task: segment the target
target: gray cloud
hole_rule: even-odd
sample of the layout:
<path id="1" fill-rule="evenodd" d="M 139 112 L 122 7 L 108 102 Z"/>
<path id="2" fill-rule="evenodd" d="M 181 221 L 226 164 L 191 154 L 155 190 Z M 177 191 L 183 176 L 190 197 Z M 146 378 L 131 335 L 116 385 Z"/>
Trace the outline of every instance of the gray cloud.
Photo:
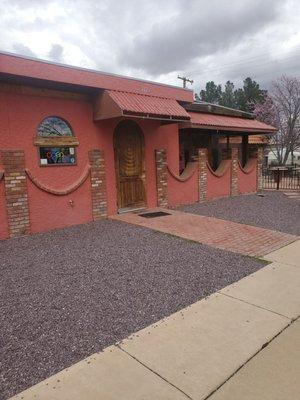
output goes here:
<path id="1" fill-rule="evenodd" d="M 37 57 L 37 54 L 36 54 L 27 46 L 22 43 L 14 43 L 13 46 L 12 46 L 15 53 L 30 57 Z"/>
<path id="2" fill-rule="evenodd" d="M 209 0 L 153 0 L 149 1 L 133 0 L 44 0 L 0 0 L 0 50 L 8 51 L 74 65 L 134 76 L 138 78 L 157 80 L 161 82 L 180 85 L 176 74 L 185 74 L 195 81 L 194 87 L 198 90 L 210 79 L 223 84 L 230 78 L 238 87 L 246 76 L 250 76 L 267 86 L 274 78 L 285 73 L 299 76 L 300 66 L 300 31 L 299 27 L 300 11 L 300 2 L 296 0 Z"/>
<path id="3" fill-rule="evenodd" d="M 63 56 L 64 47 L 59 44 L 53 44 L 48 54 L 50 60 L 57 62 L 62 62 L 64 61 Z"/>
<path id="4" fill-rule="evenodd" d="M 153 75 L 184 69 L 195 58 L 215 53 L 221 49 L 228 48 L 235 45 L 246 37 L 264 28 L 279 17 L 279 1 L 269 0 L 234 2 L 223 1 L 221 5 L 219 1 L 212 1 L 204 8 L 202 3 L 198 1 L 191 1 L 187 3 L 187 8 L 182 8 L 180 13 L 166 22 L 158 23 L 153 26 L 150 31 L 136 37 L 129 48 L 122 48 L 118 57 L 119 61 L 121 60 L 131 67 L 140 68 Z"/>

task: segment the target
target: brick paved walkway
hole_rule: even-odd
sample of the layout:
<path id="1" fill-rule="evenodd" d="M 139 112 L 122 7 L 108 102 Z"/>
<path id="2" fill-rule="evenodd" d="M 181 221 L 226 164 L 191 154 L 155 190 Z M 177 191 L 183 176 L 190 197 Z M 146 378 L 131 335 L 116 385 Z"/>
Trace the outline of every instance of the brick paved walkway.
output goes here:
<path id="1" fill-rule="evenodd" d="M 140 216 L 136 213 L 129 213 L 112 216 L 111 218 L 170 234 L 194 241 L 214 247 L 250 256 L 262 256 L 286 245 L 296 240 L 297 236 L 253 226 L 241 224 L 225 220 L 177 211 L 171 210 L 164 210 L 172 215 L 155 218 L 145 218 Z"/>

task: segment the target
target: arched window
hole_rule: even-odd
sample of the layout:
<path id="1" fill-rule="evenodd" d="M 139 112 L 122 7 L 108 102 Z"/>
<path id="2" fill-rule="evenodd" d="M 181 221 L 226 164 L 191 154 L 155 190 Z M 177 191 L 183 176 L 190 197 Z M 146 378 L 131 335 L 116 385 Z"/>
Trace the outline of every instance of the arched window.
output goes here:
<path id="1" fill-rule="evenodd" d="M 61 118 L 55 116 L 51 116 L 44 119 L 40 124 L 38 128 L 38 136 L 43 137 L 58 137 L 73 136 L 72 130 L 71 129 L 67 122 Z"/>
<path id="2" fill-rule="evenodd" d="M 76 165 L 76 154 L 75 147 L 79 144 L 77 139 L 73 134 L 72 130 L 68 122 L 61 118 L 56 116 L 49 116 L 42 120 L 37 129 L 37 136 L 34 144 L 39 147 L 40 166 L 59 165 Z"/>

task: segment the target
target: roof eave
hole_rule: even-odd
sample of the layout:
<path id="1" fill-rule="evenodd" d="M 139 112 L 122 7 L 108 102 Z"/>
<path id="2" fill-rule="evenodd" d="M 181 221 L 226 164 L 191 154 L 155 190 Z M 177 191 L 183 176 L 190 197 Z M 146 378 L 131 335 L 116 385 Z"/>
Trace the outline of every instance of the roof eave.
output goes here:
<path id="1" fill-rule="evenodd" d="M 34 80 L 38 83 L 47 82 L 52 82 L 58 84 L 74 85 L 96 89 L 121 90 L 141 94 L 148 94 L 152 96 L 159 96 L 174 99 L 178 101 L 190 103 L 194 98 L 192 90 L 170 85 L 119 75 L 67 65 L 54 63 L 48 61 L 25 57 L 9 53 L 0 52 L 0 75 L 9 75 L 16 78 Z"/>
<path id="2" fill-rule="evenodd" d="M 197 101 L 192 103 L 185 106 L 186 111 L 191 111 L 199 113 L 207 113 L 221 115 L 234 116 L 246 119 L 254 119 L 254 118 L 253 114 L 240 110 L 227 107 L 211 103 L 205 102 L 197 102 Z"/>
<path id="3" fill-rule="evenodd" d="M 246 132 L 254 134 L 262 134 L 264 135 L 273 134 L 277 132 L 277 130 L 252 128 L 229 127 L 229 126 L 223 127 L 225 126 L 219 126 L 209 125 L 197 124 L 190 122 L 188 122 L 181 126 L 180 125 L 180 129 L 187 128 L 197 129 L 210 130 L 222 131 L 239 132 L 241 133 Z"/>

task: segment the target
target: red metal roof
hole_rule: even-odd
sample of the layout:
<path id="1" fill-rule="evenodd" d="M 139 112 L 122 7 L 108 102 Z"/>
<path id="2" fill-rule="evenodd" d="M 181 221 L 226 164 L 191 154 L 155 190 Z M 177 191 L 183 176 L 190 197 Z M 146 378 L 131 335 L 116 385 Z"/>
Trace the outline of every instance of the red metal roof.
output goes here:
<path id="1" fill-rule="evenodd" d="M 124 115 L 132 115 L 154 117 L 159 117 L 171 119 L 188 120 L 190 119 L 190 115 L 176 100 L 172 99 L 151 96 L 125 92 L 115 91 L 109 91 L 109 96 L 117 105 L 122 111 Z"/>
<path id="2" fill-rule="evenodd" d="M 189 112 L 191 117 L 190 124 L 195 127 L 211 129 L 226 130 L 230 131 L 253 132 L 272 133 L 278 131 L 275 127 L 266 124 L 257 120 L 237 117 L 223 115 L 219 115 L 207 113 L 203 113 Z"/>

